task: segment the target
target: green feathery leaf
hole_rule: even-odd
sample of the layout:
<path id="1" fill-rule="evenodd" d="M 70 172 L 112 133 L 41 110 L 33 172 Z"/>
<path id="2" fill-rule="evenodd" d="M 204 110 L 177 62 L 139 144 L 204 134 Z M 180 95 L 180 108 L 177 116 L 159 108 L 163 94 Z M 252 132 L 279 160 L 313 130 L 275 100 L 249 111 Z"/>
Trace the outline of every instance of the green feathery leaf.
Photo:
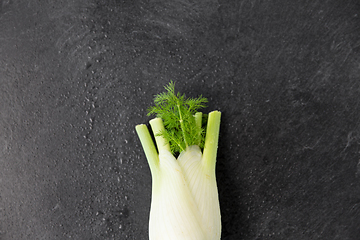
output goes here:
<path id="1" fill-rule="evenodd" d="M 200 109 L 206 107 L 207 99 L 201 96 L 197 98 L 186 98 L 184 94 L 175 93 L 175 83 L 171 81 L 165 88 L 166 92 L 156 95 L 154 99 L 155 106 L 148 109 L 148 115 L 155 115 L 163 120 L 164 123 L 165 131 L 158 133 L 170 142 L 170 150 L 174 153 L 179 153 L 185 150 L 188 146 L 195 145 L 199 145 L 200 148 L 203 148 L 205 135 L 205 128 L 201 127 L 200 128 L 196 125 L 194 115 Z M 205 127 L 205 124 L 201 125 Z"/>

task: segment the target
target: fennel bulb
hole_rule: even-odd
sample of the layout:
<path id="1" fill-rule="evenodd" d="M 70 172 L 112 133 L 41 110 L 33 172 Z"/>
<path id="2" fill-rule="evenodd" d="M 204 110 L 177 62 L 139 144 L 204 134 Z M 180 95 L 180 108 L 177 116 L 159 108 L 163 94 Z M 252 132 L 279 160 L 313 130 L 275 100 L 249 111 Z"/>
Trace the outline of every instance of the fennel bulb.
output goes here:
<path id="1" fill-rule="evenodd" d="M 168 96 L 162 93 L 163 100 L 167 101 L 170 98 L 177 97 L 169 101 L 175 113 L 170 113 L 169 109 L 162 105 L 157 114 L 165 121 L 158 117 L 150 121 L 151 128 L 154 134 L 158 152 L 156 149 L 147 127 L 143 124 L 136 126 L 136 130 L 144 150 L 152 175 L 152 195 L 149 224 L 149 240 L 219 240 L 221 233 L 221 218 L 215 172 L 216 157 L 221 113 L 215 110 L 209 114 L 206 131 L 202 127 L 202 114 L 198 112 L 194 113 L 205 100 L 200 97 L 186 107 L 186 101 L 183 96 L 174 94 L 174 86 L 171 82 L 167 88 Z M 175 149 L 180 153 L 177 160 L 174 155 Z M 191 104 L 197 104 L 197 107 L 192 108 Z M 173 114 L 173 116 L 164 116 L 164 114 Z M 202 144 L 204 148 L 202 153 L 201 149 Z M 166 119 L 172 121 L 176 121 L 169 123 Z M 172 127 L 180 132 L 175 132 Z M 183 129 L 187 127 L 192 129 Z"/>

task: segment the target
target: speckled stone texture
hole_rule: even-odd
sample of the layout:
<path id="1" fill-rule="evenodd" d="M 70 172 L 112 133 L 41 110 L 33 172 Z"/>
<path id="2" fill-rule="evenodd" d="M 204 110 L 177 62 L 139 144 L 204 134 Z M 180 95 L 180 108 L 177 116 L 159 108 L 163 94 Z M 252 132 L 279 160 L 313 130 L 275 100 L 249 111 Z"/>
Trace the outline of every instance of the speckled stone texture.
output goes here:
<path id="1" fill-rule="evenodd" d="M 134 130 L 136 124 L 149 122 L 146 111 L 155 95 L 171 80 L 176 81 L 177 90 L 193 97 L 202 94 L 209 99 L 209 107 L 204 111 L 221 110 L 222 118 L 217 170 L 224 240 L 303 239 L 317 239 L 360 240 L 360 3 L 356 0 L 305 0 L 301 1 L 273 0 L 180 0 L 88 1 L 82 0 L 48 1 L 0 0 L 0 240 L 63 240 L 148 239 L 148 217 L 151 198 L 151 176 L 142 148 Z"/>

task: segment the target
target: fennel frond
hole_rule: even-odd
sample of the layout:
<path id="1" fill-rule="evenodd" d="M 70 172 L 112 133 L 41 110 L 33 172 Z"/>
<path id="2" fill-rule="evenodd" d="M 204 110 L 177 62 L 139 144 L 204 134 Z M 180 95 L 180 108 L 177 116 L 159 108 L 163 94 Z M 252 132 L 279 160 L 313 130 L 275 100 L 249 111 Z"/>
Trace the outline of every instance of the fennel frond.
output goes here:
<path id="1" fill-rule="evenodd" d="M 172 153 L 179 153 L 192 145 L 197 145 L 201 148 L 203 148 L 204 144 L 205 129 L 201 127 L 201 124 L 196 124 L 196 120 L 195 116 L 199 109 L 206 107 L 207 99 L 201 96 L 197 98 L 186 98 L 185 94 L 175 93 L 175 83 L 171 81 L 165 88 L 167 92 L 161 93 L 155 96 L 154 100 L 155 106 L 148 109 L 148 115 L 155 115 L 163 120 L 165 131 L 161 131 L 159 134 L 169 141 L 170 147 Z"/>

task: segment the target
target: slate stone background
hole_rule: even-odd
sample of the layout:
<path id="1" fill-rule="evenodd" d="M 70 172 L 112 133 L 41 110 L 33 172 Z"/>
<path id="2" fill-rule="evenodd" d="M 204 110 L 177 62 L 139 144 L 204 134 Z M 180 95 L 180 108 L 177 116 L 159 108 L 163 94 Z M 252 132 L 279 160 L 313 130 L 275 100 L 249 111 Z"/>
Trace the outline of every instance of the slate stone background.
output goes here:
<path id="1" fill-rule="evenodd" d="M 136 124 L 149 122 L 146 112 L 154 96 L 171 80 L 177 81 L 177 90 L 193 97 L 202 94 L 210 100 L 206 112 L 217 109 L 223 112 L 217 166 L 217 175 L 223 226 L 223 240 L 302 239 L 327 239 L 360 240 L 360 3 L 356 0 L 197 0 L 182 0 L 88 1 L 82 0 L 46 1 L 0 0 L 0 240 L 42 239 L 47 240 L 78 239 L 82 240 L 129 239 L 148 239 L 148 219 L 151 189 L 151 174 L 134 129 Z"/>

